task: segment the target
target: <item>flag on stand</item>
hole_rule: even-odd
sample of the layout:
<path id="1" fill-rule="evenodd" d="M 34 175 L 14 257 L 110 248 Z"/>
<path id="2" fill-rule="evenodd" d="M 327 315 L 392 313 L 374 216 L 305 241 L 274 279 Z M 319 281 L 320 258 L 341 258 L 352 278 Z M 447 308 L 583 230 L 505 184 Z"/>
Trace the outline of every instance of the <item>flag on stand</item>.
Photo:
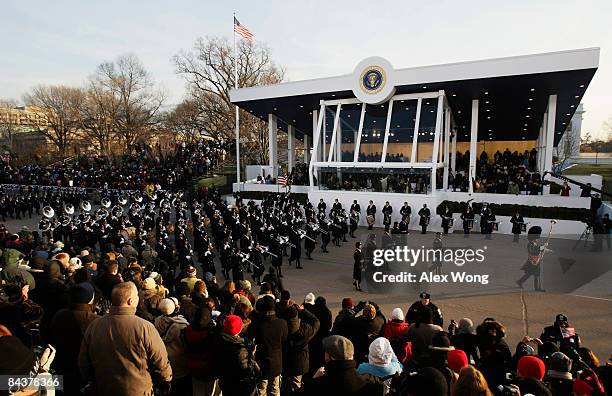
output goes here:
<path id="1" fill-rule="evenodd" d="M 234 16 L 234 31 L 240 35 L 242 37 L 247 40 L 252 41 L 252 40 L 254 36 L 250 30 L 245 26 L 240 24 L 240 23 Z"/>
<path id="2" fill-rule="evenodd" d="M 277 183 L 279 186 L 286 187 L 288 180 L 287 176 L 278 176 L 277 179 Z"/>

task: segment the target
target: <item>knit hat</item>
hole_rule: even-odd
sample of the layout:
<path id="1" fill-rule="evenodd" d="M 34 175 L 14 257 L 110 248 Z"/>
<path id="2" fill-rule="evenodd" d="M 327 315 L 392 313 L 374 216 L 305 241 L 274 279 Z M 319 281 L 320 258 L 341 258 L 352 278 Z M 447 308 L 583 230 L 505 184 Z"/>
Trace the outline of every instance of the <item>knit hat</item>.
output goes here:
<path id="1" fill-rule="evenodd" d="M 354 304 L 352 298 L 343 298 L 342 303 L 342 308 L 345 309 L 350 309 L 354 307 Z"/>
<path id="2" fill-rule="evenodd" d="M 242 319 L 238 316 L 234 315 L 228 315 L 225 319 L 223 326 L 223 332 L 232 336 L 239 334 L 242 329 L 243 325 Z"/>
<path id="3" fill-rule="evenodd" d="M 259 299 L 256 304 L 256 310 L 259 312 L 264 312 L 275 311 L 275 301 L 273 297 L 268 295 L 265 295 L 260 298 Z"/>
<path id="4" fill-rule="evenodd" d="M 468 366 L 469 362 L 466 354 L 463 350 L 457 349 L 456 350 L 450 351 L 447 356 L 448 366 L 454 373 L 459 373 L 462 368 Z"/>
<path id="5" fill-rule="evenodd" d="M 455 348 L 451 344 L 450 340 L 446 332 L 441 331 L 434 334 L 432 338 L 432 342 L 429 348 L 431 350 L 445 352 L 453 351 Z"/>
<path id="6" fill-rule="evenodd" d="M 89 304 L 93 302 L 94 296 L 95 294 L 93 286 L 89 282 L 85 282 L 74 285 L 70 289 L 70 299 L 73 304 Z"/>
<path id="7" fill-rule="evenodd" d="M 239 281 L 239 283 L 241 290 L 250 290 L 251 288 L 251 282 L 248 280 L 241 280 L 243 281 Z"/>
<path id="8" fill-rule="evenodd" d="M 394 352 L 392 348 L 388 339 L 384 337 L 380 337 L 373 340 L 369 347 L 368 360 L 369 364 L 379 366 L 386 366 L 390 364 L 395 356 Z"/>
<path id="9" fill-rule="evenodd" d="M 534 356 L 524 356 L 519 359 L 517 366 L 517 373 L 520 377 L 525 378 L 534 378 L 538 380 L 542 380 L 544 376 L 546 371 L 544 362 L 540 359 Z"/>
<path id="10" fill-rule="evenodd" d="M 310 293 L 306 294 L 304 301 L 305 304 L 314 304 L 315 300 L 315 295 L 313 293 Z"/>
<path id="11" fill-rule="evenodd" d="M 160 301 L 157 308 L 164 315 L 168 316 L 173 314 L 178 307 L 178 301 L 176 298 L 172 297 L 170 298 L 165 298 Z"/>
<path id="12" fill-rule="evenodd" d="M 394 320 L 398 320 L 403 321 L 404 319 L 404 314 L 401 308 L 394 308 L 392 311 L 391 315 L 391 319 Z"/>
<path id="13" fill-rule="evenodd" d="M 90 255 L 84 255 L 86 256 L 81 256 L 81 258 L 80 258 L 83 265 L 85 265 L 93 262 L 94 260 L 92 256 Z"/>
<path id="14" fill-rule="evenodd" d="M 152 278 L 146 278 L 143 283 L 143 286 L 144 290 L 151 290 L 155 288 L 156 287 L 156 283 L 154 279 Z"/>
<path id="15" fill-rule="evenodd" d="M 195 276 L 196 274 L 196 268 L 192 266 L 188 266 L 186 269 L 186 274 L 189 276 Z"/>
<path id="16" fill-rule="evenodd" d="M 561 352 L 555 352 L 550 356 L 549 363 L 549 370 L 547 375 L 554 377 L 560 377 L 558 376 L 567 377 L 569 374 L 569 378 L 571 378 L 570 372 L 572 365 L 572 361 L 568 356 Z"/>
<path id="17" fill-rule="evenodd" d="M 336 335 L 335 335 L 324 338 L 322 341 L 324 351 L 329 355 L 335 360 L 352 360 L 354 355 L 354 346 L 350 340 L 342 336 Z"/>

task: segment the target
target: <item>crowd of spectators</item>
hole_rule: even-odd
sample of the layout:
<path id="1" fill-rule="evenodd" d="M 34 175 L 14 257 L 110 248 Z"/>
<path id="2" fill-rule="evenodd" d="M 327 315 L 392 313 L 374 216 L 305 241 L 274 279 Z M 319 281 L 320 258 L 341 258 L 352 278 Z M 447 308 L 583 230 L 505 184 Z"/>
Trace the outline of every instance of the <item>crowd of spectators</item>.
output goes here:
<path id="1" fill-rule="evenodd" d="M 159 150 L 154 150 L 146 145 L 136 145 L 129 150 L 129 154 L 118 157 L 96 156 L 63 162 L 47 166 L 32 165 L 14 166 L 9 162 L 0 163 L 0 184 L 8 184 L 77 187 L 100 189 L 108 188 L 142 190 L 149 184 L 154 184 L 163 189 L 172 189 L 184 188 L 187 182 L 195 177 L 207 174 L 223 160 L 231 148 L 232 143 L 221 140 L 201 140 L 194 143 L 177 143 L 171 152 L 165 155 Z"/>
<path id="2" fill-rule="evenodd" d="M 419 395 L 436 396 L 529 394 L 562 396 L 604 395 L 611 387 L 612 362 L 603 365 L 578 335 L 577 330 L 565 315 L 559 314 L 537 339 L 526 336 L 513 349 L 506 343 L 506 328 L 495 318 L 483 318 L 476 326 L 470 318 L 444 323 L 443 312 L 426 295 L 405 310 L 398 306 L 387 314 L 373 301 L 354 302 L 350 297 L 344 298 L 335 319 L 324 297 L 308 293 L 304 298 L 292 296 L 273 271 L 266 275 L 258 291 L 247 281 L 218 283 L 213 274 L 187 266 L 173 279 L 164 279 L 155 271 L 157 258 L 126 246 L 120 251 L 72 253 L 60 242 L 49 245 L 26 231 L 15 234 L 4 231 L 0 239 L 2 251 L 2 290 L 0 306 L 0 356 L 12 356 L 0 365 L 0 376 L 42 371 L 41 366 L 63 375 L 65 394 L 132 395 L 140 394 L 211 395 L 348 395 Z M 45 366 L 34 350 L 51 343 L 57 350 L 53 364 Z"/>

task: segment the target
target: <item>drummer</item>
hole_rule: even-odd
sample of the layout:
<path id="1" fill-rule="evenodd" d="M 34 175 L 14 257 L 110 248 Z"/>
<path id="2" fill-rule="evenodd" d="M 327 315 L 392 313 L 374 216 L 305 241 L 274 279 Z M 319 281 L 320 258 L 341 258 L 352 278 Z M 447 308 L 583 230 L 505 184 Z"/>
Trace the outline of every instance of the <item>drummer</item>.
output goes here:
<path id="1" fill-rule="evenodd" d="M 368 226 L 368 230 L 372 230 L 375 222 L 376 211 L 376 207 L 371 199 L 369 202 L 368 208 L 367 206 L 366 211 Z"/>

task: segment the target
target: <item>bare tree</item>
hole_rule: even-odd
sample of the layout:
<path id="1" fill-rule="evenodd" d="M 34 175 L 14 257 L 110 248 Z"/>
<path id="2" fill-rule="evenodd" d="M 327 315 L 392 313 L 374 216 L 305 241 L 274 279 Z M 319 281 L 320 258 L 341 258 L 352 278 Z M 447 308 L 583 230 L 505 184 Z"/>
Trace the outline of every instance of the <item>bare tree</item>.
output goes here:
<path id="1" fill-rule="evenodd" d="M 44 86 L 42 85 L 34 88 L 24 96 L 24 101 L 27 105 L 36 107 L 39 111 L 43 113 L 48 123 L 46 126 L 38 126 L 38 131 L 50 140 L 56 147 L 61 158 L 65 157 L 68 146 L 74 139 L 76 133 L 80 125 L 80 107 L 83 101 L 84 91 L 80 88 L 58 85 Z"/>
<path id="2" fill-rule="evenodd" d="M 84 102 L 80 109 L 80 120 L 84 135 L 88 137 L 97 147 L 101 155 L 110 155 L 111 151 L 110 143 L 115 134 L 116 126 L 120 110 L 120 104 L 119 99 L 109 90 L 95 76 L 90 79 L 89 85 L 85 93 Z"/>
<path id="3" fill-rule="evenodd" d="M 173 58 L 178 73 L 182 75 L 187 82 L 191 99 L 196 105 L 199 111 L 199 128 L 214 138 L 232 139 L 234 135 L 235 121 L 235 111 L 229 97 L 229 92 L 234 86 L 234 52 L 229 40 L 216 37 L 198 38 L 191 51 L 182 51 Z M 238 83 L 240 87 L 273 84 L 280 82 L 284 79 L 284 70 L 272 61 L 269 49 L 261 45 L 248 41 L 240 41 L 237 49 L 238 55 Z M 246 145 L 246 152 L 254 154 L 257 162 L 264 163 L 268 162 L 268 141 L 267 128 L 264 122 L 247 112 L 241 111 L 240 115 L 241 125 L 241 139 Z"/>
<path id="4" fill-rule="evenodd" d="M 18 130 L 18 126 L 11 118 L 11 110 L 17 106 L 17 102 L 11 99 L 0 99 L 0 139 L 5 142 L 6 147 L 11 153 L 13 150 L 13 146 L 15 135 Z"/>
<path id="5" fill-rule="evenodd" d="M 202 121 L 201 112 L 197 105 L 193 100 L 187 99 L 182 102 L 172 110 L 165 114 L 163 124 L 164 131 L 175 136 L 174 142 L 178 139 L 189 142 L 193 142 L 197 141 L 203 131 L 204 125 Z"/>
<path id="6" fill-rule="evenodd" d="M 159 112 L 165 98 L 163 92 L 157 89 L 153 80 L 150 75 L 136 56 L 132 54 L 127 54 L 119 57 L 113 62 L 106 62 L 99 66 L 94 77 L 95 84 L 99 86 L 101 91 L 107 91 L 103 96 L 112 95 L 113 101 L 117 102 L 118 108 L 113 122 L 117 135 L 128 148 L 138 141 L 143 141 L 152 130 L 153 126 L 159 122 Z"/>

